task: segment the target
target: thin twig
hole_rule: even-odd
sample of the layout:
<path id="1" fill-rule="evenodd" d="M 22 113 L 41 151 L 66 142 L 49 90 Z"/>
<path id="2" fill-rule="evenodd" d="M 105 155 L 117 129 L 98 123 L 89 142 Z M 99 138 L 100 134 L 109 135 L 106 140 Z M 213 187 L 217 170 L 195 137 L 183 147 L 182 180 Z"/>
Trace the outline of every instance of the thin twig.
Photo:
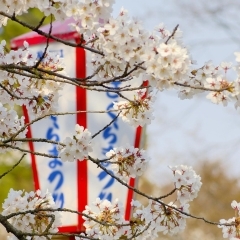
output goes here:
<path id="1" fill-rule="evenodd" d="M 103 131 L 107 128 L 114 122 L 116 121 L 119 116 L 121 112 L 121 110 L 112 121 L 101 129 L 96 133 L 92 136 L 92 140 L 94 138 Z"/>
<path id="2" fill-rule="evenodd" d="M 172 34 L 171 34 L 165 42 L 165 44 L 167 44 L 169 40 L 173 37 L 174 37 L 175 34 L 179 26 L 179 24 L 177 24 L 173 30 Z"/>
<path id="3" fill-rule="evenodd" d="M 167 194 L 164 195 L 157 198 L 158 199 L 162 199 L 167 197 L 173 194 L 177 189 L 178 188 L 175 188 Z"/>
<path id="4" fill-rule="evenodd" d="M 24 153 L 20 159 L 21 160 L 17 161 L 17 163 L 13 165 L 10 169 L 1 175 L 0 174 L 0 179 L 1 179 L 9 173 L 20 164 L 23 159 L 26 155 L 26 153 Z"/>
<path id="5" fill-rule="evenodd" d="M 43 16 L 43 17 L 35 28 L 35 29 L 39 29 L 43 24 L 46 18 L 46 16 Z"/>
<path id="6" fill-rule="evenodd" d="M 47 37 L 46 45 L 44 49 L 44 51 L 42 55 L 39 59 L 34 66 L 34 68 L 38 68 L 40 64 L 46 56 L 47 50 L 49 46 L 50 39 L 51 38 Z M 49 37 L 51 35 L 52 31 L 52 27 L 53 17 L 51 13 L 50 18 L 51 18 L 50 22 L 50 24 L 49 33 L 48 31 Z M 36 31 L 38 28 L 37 26 Z"/>
<path id="7" fill-rule="evenodd" d="M 59 156 L 52 155 L 38 152 L 34 152 L 29 150 L 14 146 L 13 146 L 9 144 L 0 144 L 0 147 L 4 147 L 3 148 L 5 147 L 21 151 L 21 152 L 28 153 L 35 155 L 46 157 L 51 158 L 59 158 Z"/>

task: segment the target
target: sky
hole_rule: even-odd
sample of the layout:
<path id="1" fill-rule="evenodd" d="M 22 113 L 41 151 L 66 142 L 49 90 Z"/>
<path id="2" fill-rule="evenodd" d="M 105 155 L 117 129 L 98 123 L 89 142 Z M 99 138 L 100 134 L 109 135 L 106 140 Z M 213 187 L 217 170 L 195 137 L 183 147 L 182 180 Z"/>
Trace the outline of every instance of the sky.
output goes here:
<path id="1" fill-rule="evenodd" d="M 155 120 L 147 128 L 147 149 L 152 159 L 149 167 L 147 176 L 150 181 L 158 185 L 167 183 L 170 176 L 168 165 L 174 165 L 185 164 L 195 166 L 201 161 L 205 160 L 214 161 L 214 160 L 221 161 L 229 175 L 238 176 L 240 173 L 240 165 L 239 161 L 240 155 L 240 112 L 237 112 L 232 103 L 225 107 L 221 105 L 216 105 L 207 100 L 204 95 L 196 96 L 190 100 L 180 100 L 177 95 L 176 91 L 172 90 L 159 93 L 155 106 Z M 224 1 L 219 1 L 215 0 L 208 4 L 203 0 L 193 3 L 193 1 L 185 0 L 181 2 L 187 4 L 181 8 L 180 4 L 173 0 L 166 1 L 158 0 L 138 1 L 140 0 L 123 0 L 115 2 L 114 13 L 117 14 L 122 6 L 128 10 L 130 15 L 142 21 L 145 28 L 151 31 L 162 21 L 170 31 L 178 24 L 183 32 L 183 43 L 189 50 L 193 59 L 197 61 L 196 66 L 200 66 L 211 59 L 216 65 L 224 61 L 230 61 L 234 62 L 234 51 L 240 51 L 240 44 L 238 44 L 237 31 L 238 33 L 236 17 L 232 23 L 231 18 L 225 17 L 230 15 L 234 16 L 236 6 L 232 5 L 227 7 L 221 5 Z M 158 178 L 161 173 L 162 179 Z M 211 14 L 207 15 L 210 10 Z"/>

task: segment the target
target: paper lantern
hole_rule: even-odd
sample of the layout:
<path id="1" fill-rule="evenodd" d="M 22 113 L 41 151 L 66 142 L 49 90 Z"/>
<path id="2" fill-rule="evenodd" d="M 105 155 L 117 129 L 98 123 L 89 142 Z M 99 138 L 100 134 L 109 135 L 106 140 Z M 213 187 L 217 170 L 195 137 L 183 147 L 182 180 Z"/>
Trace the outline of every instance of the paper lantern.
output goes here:
<path id="1" fill-rule="evenodd" d="M 131 212 L 130 203 L 133 197 L 133 192 L 120 184 L 90 161 L 63 162 L 58 158 L 51 159 L 41 156 L 32 154 L 31 157 L 35 189 L 48 190 L 52 193 L 55 201 L 59 207 L 75 210 L 80 212 L 84 210 L 86 205 L 90 205 L 97 198 L 112 200 L 117 198 L 125 205 L 125 219 L 129 219 Z M 55 116 L 48 117 L 31 125 L 28 130 L 28 138 L 46 138 L 50 140 L 61 141 L 68 136 L 72 136 L 74 132 L 74 128 L 76 123 L 89 129 L 92 134 L 97 132 L 112 121 L 117 113 L 111 112 L 101 114 L 84 112 L 73 115 Z M 82 88 L 70 85 L 66 85 L 61 93 L 58 112 L 93 111 L 108 110 L 112 108 L 113 102 L 121 100 L 117 94 L 106 92 L 87 91 Z M 128 144 L 136 147 L 140 147 L 142 128 L 134 128 L 118 119 L 113 124 L 109 126 L 94 139 L 94 152 L 90 155 L 102 159 L 106 158 L 105 153 L 114 147 Z M 91 53 L 81 48 L 74 48 L 50 39 L 49 47 L 49 51 L 55 52 L 64 58 L 65 70 L 70 77 L 85 78 L 91 71 L 91 66 L 89 62 L 91 59 Z M 28 42 L 31 49 L 35 51 L 40 57 L 45 48 L 47 39 L 33 31 L 15 38 L 10 42 L 13 49 L 22 48 L 24 40 Z M 61 39 L 72 42 L 79 42 L 79 35 L 70 29 L 69 25 L 73 20 L 69 19 L 63 22 L 54 22 L 52 25 L 52 35 Z M 60 232 L 79 232 L 84 231 L 83 222 L 81 215 L 64 212 L 62 221 L 64 225 L 60 228 Z M 39 142 L 29 142 L 29 147 L 31 151 L 46 153 L 58 156 L 57 146 Z M 33 120 L 33 117 L 24 109 L 26 122 Z M 41 31 L 48 33 L 50 24 L 40 28 Z M 121 82 L 116 82 L 111 85 L 117 87 L 121 86 Z M 129 185 L 134 186 L 135 180 L 131 178 Z M 108 164 L 105 163 L 105 167 L 109 168 Z"/>

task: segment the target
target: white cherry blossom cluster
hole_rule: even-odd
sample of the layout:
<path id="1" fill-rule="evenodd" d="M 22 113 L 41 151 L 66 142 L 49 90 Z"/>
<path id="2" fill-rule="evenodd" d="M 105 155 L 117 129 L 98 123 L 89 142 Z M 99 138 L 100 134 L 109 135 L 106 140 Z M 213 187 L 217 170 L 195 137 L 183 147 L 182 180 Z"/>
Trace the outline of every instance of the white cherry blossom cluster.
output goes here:
<path id="1" fill-rule="evenodd" d="M 90 38 L 95 37 L 95 33 L 99 27 L 105 23 L 110 17 L 112 10 L 112 6 L 115 1 L 115 0 L 75 0 L 74 3 L 69 4 L 69 1 L 65 1 L 65 4 L 67 9 L 66 13 L 67 17 L 73 17 L 76 21 L 76 23 L 71 23 L 72 28 L 76 31 L 86 39 Z"/>
<path id="2" fill-rule="evenodd" d="M 196 69 L 192 70 L 191 73 L 190 75 L 189 73 L 189 77 L 178 80 L 178 83 L 191 86 L 194 86 L 194 88 L 188 87 L 182 87 L 184 86 L 179 87 L 179 91 L 178 95 L 180 99 L 191 99 L 195 94 L 203 92 L 203 90 L 201 89 L 206 81 L 207 78 L 211 78 L 216 76 L 218 72 L 217 70 L 218 68 L 214 66 L 212 62 L 210 61 L 209 61 L 205 63 L 203 67 Z"/>
<path id="3" fill-rule="evenodd" d="M 17 136 L 17 137 L 21 138 L 25 138 L 27 130 L 26 129 L 23 131 L 18 131 L 24 126 L 24 119 L 23 117 L 19 118 L 16 111 L 12 109 L 9 109 L 9 110 L 2 105 L 0 101 L 0 140 L 2 143 L 2 141 L 10 139 L 11 137 L 15 137 L 15 134 L 18 133 Z M 22 144 L 21 142 L 17 142 L 11 141 L 9 144 L 15 147 L 17 147 L 21 145 Z M 0 152 L 2 153 L 8 150 L 10 150 L 5 147 L 0 147 Z"/>
<path id="4" fill-rule="evenodd" d="M 83 160 L 88 157 L 89 152 L 93 151 L 92 150 L 91 141 L 91 134 L 88 130 L 81 126 L 77 124 L 76 123 L 75 130 L 76 134 L 72 137 L 74 138 L 67 137 L 62 143 L 66 146 L 62 148 L 60 145 L 60 152 L 59 157 L 60 157 L 62 161 L 67 161 L 72 162 L 76 160 Z"/>
<path id="5" fill-rule="evenodd" d="M 233 84 L 225 80 L 225 78 L 221 76 L 219 76 L 215 78 L 208 78 L 206 79 L 206 83 L 203 85 L 207 88 L 210 88 L 214 90 L 225 89 L 224 91 L 212 91 L 207 95 L 207 99 L 209 99 L 214 103 L 218 104 L 220 103 L 224 105 L 225 107 L 227 104 L 229 99 L 229 95 L 227 92 L 231 93 L 233 90 Z"/>
<path id="6" fill-rule="evenodd" d="M 130 226 L 132 226 L 131 230 L 133 234 L 137 232 L 143 232 L 140 239 L 152 239 L 157 238 L 159 232 L 162 232 L 164 234 L 176 234 L 184 230 L 186 223 L 187 214 L 189 213 L 189 201 L 191 201 L 196 197 L 199 190 L 201 186 L 201 179 L 195 172 L 191 167 L 181 165 L 181 166 L 170 167 L 173 172 L 174 176 L 174 183 L 177 190 L 177 199 L 179 203 L 179 207 L 177 204 L 177 201 L 167 204 L 155 201 L 150 200 L 148 206 L 144 207 L 139 201 L 132 201 L 133 210 L 134 210 L 132 222 L 136 222 Z"/>
<path id="7" fill-rule="evenodd" d="M 189 75 L 189 69 L 191 62 L 186 49 L 176 40 L 180 37 L 179 30 L 176 30 L 175 36 L 171 37 L 170 31 L 166 30 L 162 24 L 158 29 L 157 27 L 158 34 L 156 33 L 151 34 L 143 29 L 142 25 L 137 21 L 129 18 L 126 10 L 123 8 L 117 18 L 110 18 L 106 24 L 98 29 L 98 33 L 93 36 L 98 38 L 92 43 L 91 41 L 91 46 L 102 52 L 102 55 L 94 54 L 92 62 L 95 70 L 99 79 L 109 79 L 124 74 L 127 70 L 131 70 L 137 68 L 134 72 L 133 76 L 138 77 L 140 73 L 144 73 L 144 80 L 148 79 L 152 86 L 156 87 L 161 90 L 170 87 L 173 82 L 181 79 Z"/>
<path id="8" fill-rule="evenodd" d="M 223 237 L 223 238 L 227 238 L 231 240 L 236 240 L 240 239 L 240 203 L 239 203 L 234 200 L 233 202 L 232 200 L 231 206 L 235 211 L 235 217 L 231 218 L 227 220 L 223 219 L 220 220 L 220 225 L 217 226 L 222 229 Z"/>
<path id="9" fill-rule="evenodd" d="M 213 65 L 208 63 L 201 68 L 196 70 L 191 69 L 191 61 L 186 49 L 179 40 L 181 33 L 178 28 L 173 35 L 161 23 L 156 29 L 157 33 L 149 33 L 145 31 L 139 22 L 128 17 L 127 11 L 122 9 L 119 15 L 115 18 L 110 16 L 112 8 L 113 0 L 79 0 L 68 1 L 64 0 L 36 2 L 37 1 L 20 1 L 16 4 L 14 0 L 9 0 L 8 3 L 3 2 L 3 11 L 10 14 L 20 15 L 25 12 L 30 8 L 37 7 L 47 15 L 52 14 L 58 19 L 64 19 L 67 17 L 72 17 L 76 20 L 75 29 L 82 34 L 91 31 L 85 36 L 90 36 L 94 41 L 89 42 L 90 46 L 103 54 L 94 54 L 93 65 L 98 74 L 98 77 L 104 80 L 121 75 L 125 72 L 134 68 L 139 68 L 131 75 L 136 77 L 143 73 L 145 79 L 148 79 L 151 85 L 161 90 L 172 87 L 177 83 L 182 84 L 178 89 L 180 98 L 190 98 L 197 93 L 203 88 L 210 88 L 210 92 L 207 97 L 215 103 L 221 103 L 225 106 L 230 98 L 236 101 L 235 107 L 238 108 L 240 104 L 239 77 L 235 82 L 230 82 L 224 77 L 228 70 L 232 68 L 231 63 L 222 63 L 217 67 L 213 67 Z M 33 104 L 33 108 L 47 109 L 51 102 L 56 102 L 57 96 L 53 95 L 46 97 L 40 96 Z M 6 23 L 6 17 L 2 17 L 2 23 Z M 223 71 L 223 75 L 218 75 L 219 70 Z M 239 74 L 239 65 L 235 69 Z M 14 54 L 13 58 L 17 59 L 14 52 L 9 55 Z M 235 53 L 237 57 L 237 61 L 239 61 L 238 53 Z"/>
<path id="10" fill-rule="evenodd" d="M 86 211 L 82 212 L 90 217 L 84 216 L 83 218 L 85 221 L 84 225 L 86 228 L 86 236 L 89 237 L 103 239 L 119 239 L 120 237 L 125 238 L 136 239 L 135 236 L 137 236 L 144 240 L 157 238 L 160 232 L 171 235 L 176 234 L 184 230 L 186 225 L 186 219 L 188 218 L 189 208 L 188 202 L 192 200 L 196 195 L 201 185 L 200 178 L 192 169 L 191 167 L 183 166 L 171 167 L 176 177 L 174 182 L 180 194 L 178 194 L 179 206 L 175 203 L 171 202 L 168 204 L 161 202 L 150 200 L 147 206 L 145 207 L 138 201 L 132 200 L 131 205 L 133 209 L 133 215 L 130 221 L 123 221 L 123 214 L 122 209 L 119 208 L 119 203 L 112 204 L 108 201 L 98 199 L 94 204 L 95 208 L 86 207 Z M 185 186 L 188 194 L 190 190 L 190 186 L 193 188 L 190 194 L 187 198 L 182 196 L 182 188 Z M 76 238 L 77 240 L 84 239 L 83 235 L 82 237 Z M 124 226 L 119 226 L 124 223 Z"/>
<path id="11" fill-rule="evenodd" d="M 133 217 L 131 227 L 131 233 L 128 234 L 129 237 L 137 233 L 141 232 L 141 239 L 145 240 L 146 239 L 154 239 L 158 237 L 158 233 L 162 232 L 164 234 L 168 234 L 172 235 L 183 231 L 186 225 L 186 220 L 187 216 L 181 213 L 181 211 L 188 213 L 189 204 L 185 204 L 184 206 L 178 207 L 171 202 L 167 205 L 158 203 L 153 201 L 149 201 L 148 207 L 141 206 L 143 205 L 138 201 L 132 201 L 131 206 L 132 204 L 133 210 Z"/>
<path id="12" fill-rule="evenodd" d="M 179 97 L 182 99 L 188 99 L 192 98 L 195 94 L 203 92 L 208 92 L 206 97 L 212 102 L 216 104 L 221 104 L 224 106 L 226 106 L 230 100 L 231 101 L 235 102 L 235 109 L 239 108 L 240 104 L 240 64 L 239 66 L 240 59 L 239 57 L 240 53 L 235 52 L 237 64 L 236 66 L 229 62 L 222 62 L 215 67 L 211 61 L 207 62 L 202 68 L 192 70 L 188 78 L 185 78 L 177 82 L 177 86 L 175 86 L 179 91 Z M 230 80 L 229 74 L 230 70 L 238 76 L 234 80 Z"/>
<path id="13" fill-rule="evenodd" d="M 145 61 L 146 69 L 146 78 L 149 79 L 151 86 L 153 86 L 160 90 L 168 88 L 173 87 L 173 83 L 182 79 L 186 79 L 188 77 L 191 63 L 190 58 L 186 49 L 177 43 L 176 39 L 171 39 L 168 43 L 156 41 L 156 39 L 152 41 L 152 45 L 148 51 L 144 56 L 143 54 L 142 60 Z"/>
<path id="14" fill-rule="evenodd" d="M 150 124 L 152 119 L 153 119 L 153 110 L 152 105 L 155 99 L 155 97 L 151 94 L 146 95 L 146 90 L 138 90 L 133 93 L 134 95 L 134 99 L 133 100 L 125 101 L 114 102 L 114 104 L 113 108 L 120 111 L 120 116 L 122 119 L 124 121 L 135 127 L 140 126 L 138 125 L 143 126 L 147 124 Z"/>
<path id="15" fill-rule="evenodd" d="M 130 177 L 136 178 L 134 177 L 139 176 L 144 172 L 145 168 L 146 169 L 149 158 L 144 150 L 141 150 L 137 148 L 131 147 L 117 147 L 113 149 L 106 153 L 106 156 L 110 159 L 109 162 L 111 163 L 111 167 L 116 176 L 120 178 L 121 179 L 128 181 Z"/>
<path id="16" fill-rule="evenodd" d="M 240 93 L 238 85 L 239 85 L 239 80 L 237 79 L 234 81 L 230 81 L 229 78 L 227 74 L 232 67 L 232 63 L 223 62 L 216 67 L 215 68 L 212 66 L 208 68 L 208 72 L 211 76 L 206 77 L 202 82 L 204 88 L 209 89 L 210 89 L 209 93 L 207 95 L 207 99 L 211 100 L 213 103 L 217 104 L 221 104 L 224 106 L 226 106 L 230 100 L 234 100 L 234 101 L 238 99 Z"/>
<path id="17" fill-rule="evenodd" d="M 14 65 L 15 69 L 13 73 L 3 70 L 0 71 L 0 102 L 3 104 L 9 104 L 10 106 L 14 106 L 14 104 L 28 106 L 29 114 L 42 115 L 56 110 L 59 96 L 59 92 L 62 88 L 62 83 L 56 82 L 57 78 L 49 75 L 48 71 L 55 72 L 63 70 L 63 64 L 60 58 L 53 53 L 46 52 L 46 54 L 41 60 L 37 70 L 33 67 L 39 60 L 35 52 L 29 49 L 27 41 L 25 42 L 23 47 L 16 50 L 12 50 L 8 53 L 5 52 L 6 41 L 2 41 L 0 45 L 0 63 L 3 69 L 10 65 Z M 27 71 L 26 67 L 31 67 L 31 74 Z M 39 70 L 47 71 L 47 72 L 40 72 Z M 52 79 L 54 80 L 49 80 L 48 78 Z"/>
<path id="18" fill-rule="evenodd" d="M 51 209 L 53 210 L 57 208 L 53 200 L 52 195 L 48 191 L 42 192 L 39 190 L 35 192 L 32 191 L 28 193 L 21 190 L 17 191 L 10 189 L 8 196 L 2 205 L 3 210 L 2 215 L 7 216 L 13 213 L 13 215 L 8 221 L 18 230 L 26 233 L 26 239 L 42 240 L 46 238 L 43 236 L 36 236 L 35 235 L 33 239 L 32 236 L 28 236 L 28 234 L 39 234 L 43 233 L 47 228 L 49 232 L 54 233 L 58 232 L 58 227 L 62 225 L 60 220 L 61 216 L 59 212 L 53 211 L 46 211 L 43 209 Z M 11 239 L 18 239 L 13 237 L 8 238 Z M 49 240 L 52 236 L 48 236 Z"/>
<path id="19" fill-rule="evenodd" d="M 98 197 L 94 203 L 94 207 L 92 208 L 88 207 L 82 212 L 88 216 L 83 216 L 84 221 L 84 227 L 86 228 L 85 232 L 87 237 L 97 239 L 107 240 L 116 239 L 120 239 L 121 236 L 124 236 L 129 229 L 129 226 L 122 226 L 128 222 L 124 220 L 124 213 L 123 206 L 116 199 L 114 203 L 112 203 L 107 200 L 100 200 Z"/>
<path id="20" fill-rule="evenodd" d="M 202 184 L 200 175 L 199 177 L 196 173 L 191 167 L 183 165 L 179 165 L 179 166 L 170 167 L 173 173 L 174 177 L 174 181 L 175 187 L 177 190 L 177 199 L 181 204 L 185 204 L 191 201 L 195 198 L 196 198 L 200 189 Z"/>
<path id="21" fill-rule="evenodd" d="M 142 50 L 144 45 L 148 38 L 140 23 L 137 21 L 129 18 L 126 10 L 122 9 L 118 17 L 114 18 L 112 17 L 108 19 L 107 23 L 98 29 L 98 30 L 94 37 L 99 38 L 93 42 L 92 46 L 103 53 L 103 55 L 93 54 L 93 60 L 92 60 L 94 69 L 97 70 L 98 75 L 96 76 L 100 79 L 110 79 L 113 77 L 118 76 L 123 74 L 125 70 L 133 68 L 135 64 L 142 62 L 139 56 L 143 53 Z M 136 77 L 139 73 L 135 70 L 134 76 Z"/>
<path id="22" fill-rule="evenodd" d="M 74 17 L 75 19 L 80 21 L 82 27 L 86 29 L 91 29 L 99 22 L 99 18 L 103 18 L 110 15 L 112 9 L 111 7 L 115 0 L 70 0 L 72 1 L 66 0 L 49 0 L 43 1 L 27 0 L 29 1 L 22 0 L 16 1 L 12 0 L 4 1 L 2 0 L 1 3 L 2 8 L 1 10 L 7 14 L 11 15 L 15 14 L 17 16 L 21 15 L 26 12 L 31 8 L 37 8 L 45 14 L 45 16 L 49 16 L 51 13 L 55 18 L 57 20 L 63 20 L 69 17 Z M 0 27 L 7 24 L 8 18 L 1 15 L 0 20 Z"/>
<path id="23" fill-rule="evenodd" d="M 97 73 L 96 78 L 102 80 L 106 80 L 123 75 L 128 71 L 136 68 L 134 72 L 130 76 L 136 77 L 143 76 L 143 80 L 149 80 L 150 85 L 160 90 L 168 88 L 176 88 L 179 92 L 180 99 L 187 99 L 191 98 L 196 94 L 205 91 L 209 92 L 206 97 L 214 103 L 221 104 L 226 106 L 229 100 L 234 100 L 236 109 L 240 106 L 240 87 L 239 66 L 233 68 L 231 63 L 222 62 L 218 66 L 214 66 L 211 62 L 207 62 L 204 66 L 198 69 L 194 69 L 187 50 L 180 41 L 181 33 L 178 28 L 173 35 L 161 24 L 155 29 L 159 34 L 153 33 L 151 34 L 145 31 L 139 22 L 129 18 L 126 10 L 122 9 L 117 18 L 109 18 L 106 23 L 101 26 L 97 30 L 92 36 L 92 40 L 89 45 L 103 54 L 94 53 L 92 61 L 94 71 Z M 228 81 L 227 74 L 231 68 L 239 75 L 235 81 Z M 237 62 L 240 61 L 239 53 L 235 52 Z"/>

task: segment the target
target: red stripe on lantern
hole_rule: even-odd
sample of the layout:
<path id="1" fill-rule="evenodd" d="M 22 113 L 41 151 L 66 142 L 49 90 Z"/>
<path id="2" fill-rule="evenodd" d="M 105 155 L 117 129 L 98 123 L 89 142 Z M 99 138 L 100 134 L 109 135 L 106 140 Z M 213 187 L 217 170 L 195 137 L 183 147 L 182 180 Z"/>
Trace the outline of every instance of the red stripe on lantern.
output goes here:
<path id="1" fill-rule="evenodd" d="M 41 189 L 40 188 L 39 179 L 37 170 L 36 159 L 34 154 L 31 154 L 32 174 L 33 172 L 34 186 L 35 190 Z M 25 124 L 29 124 L 30 121 L 27 109 L 25 105 L 21 108 L 23 109 L 23 113 L 25 117 Z M 30 126 L 27 127 L 28 130 L 26 136 L 28 138 L 32 138 L 32 134 Z M 32 141 L 29 141 L 28 144 L 29 144 L 29 148 L 31 152 L 34 152 L 34 145 Z"/>
<path id="2" fill-rule="evenodd" d="M 83 211 L 88 202 L 88 196 L 87 165 L 87 161 L 78 161 L 77 165 L 78 189 L 78 211 Z M 80 87 L 76 87 L 76 103 L 77 111 L 86 111 L 83 113 L 78 113 L 76 116 L 77 120 L 77 124 L 84 127 L 85 128 L 87 128 L 87 112 L 86 114 L 87 106 L 86 98 L 87 96 L 86 89 Z M 76 77 L 79 78 L 85 78 L 86 76 L 86 61 L 85 50 L 81 48 L 76 48 Z M 80 229 L 77 230 L 84 231 L 82 215 L 78 215 L 78 220 L 80 228 Z"/>

